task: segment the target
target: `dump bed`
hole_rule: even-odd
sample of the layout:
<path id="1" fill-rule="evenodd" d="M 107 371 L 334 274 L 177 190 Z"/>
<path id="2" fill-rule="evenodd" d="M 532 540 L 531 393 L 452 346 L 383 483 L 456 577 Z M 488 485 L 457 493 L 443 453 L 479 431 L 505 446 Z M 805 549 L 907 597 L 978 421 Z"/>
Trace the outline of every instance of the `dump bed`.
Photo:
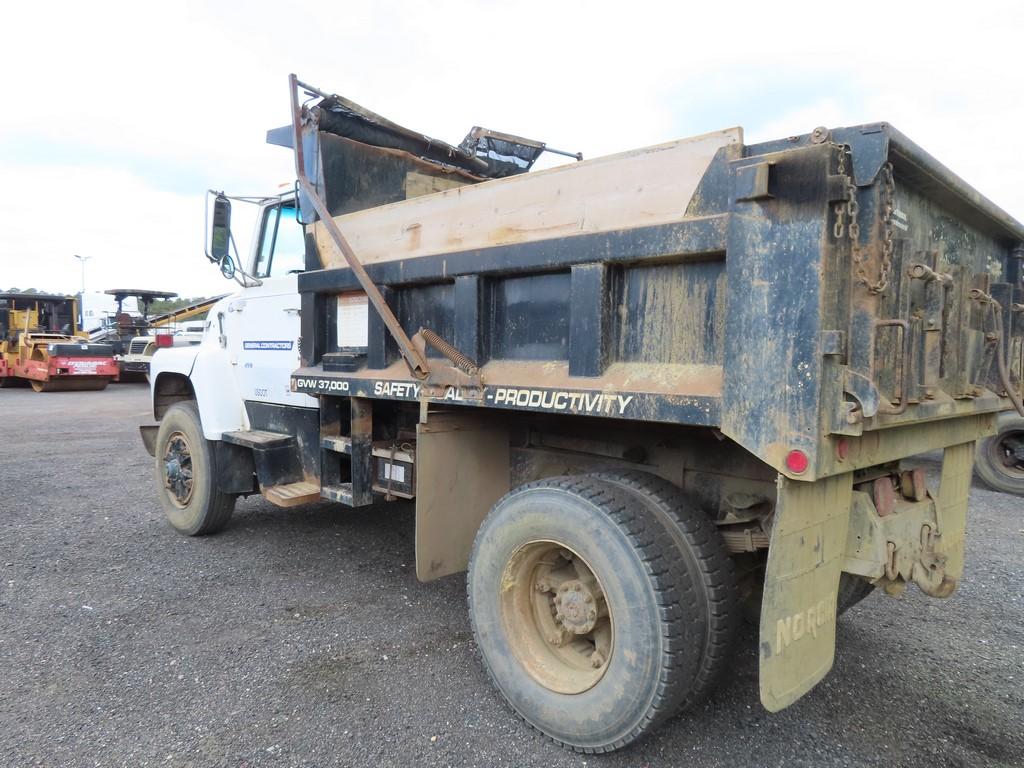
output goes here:
<path id="1" fill-rule="evenodd" d="M 1024 324 L 1019 266 L 1024 254 L 1024 228 L 887 123 L 829 130 L 748 146 L 737 128 L 541 172 L 489 180 L 463 161 L 451 164 L 342 135 L 305 107 L 298 119 L 300 172 L 325 201 L 335 227 L 319 219 L 307 195 L 300 196 L 307 229 L 307 271 L 301 275 L 303 367 L 292 375 L 292 388 L 310 394 L 456 403 L 466 406 L 714 427 L 784 474 L 795 474 L 784 459 L 794 449 L 809 457 L 801 480 L 834 474 L 843 437 L 919 422 L 972 417 L 1009 408 L 1020 386 Z M 365 294 L 367 276 L 430 366 L 413 374 L 408 351 Z M 351 268 L 332 229 L 339 230 L 366 271 Z"/>

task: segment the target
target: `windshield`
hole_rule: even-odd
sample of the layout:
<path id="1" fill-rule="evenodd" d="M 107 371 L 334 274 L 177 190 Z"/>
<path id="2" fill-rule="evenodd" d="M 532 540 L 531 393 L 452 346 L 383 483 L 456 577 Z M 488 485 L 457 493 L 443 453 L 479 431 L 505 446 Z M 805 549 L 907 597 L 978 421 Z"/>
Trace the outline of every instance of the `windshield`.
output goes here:
<path id="1" fill-rule="evenodd" d="M 254 269 L 255 276 L 260 278 L 284 276 L 290 273 L 304 271 L 305 253 L 303 229 L 297 220 L 295 202 L 287 201 L 265 209 L 261 230 L 259 246 Z"/>

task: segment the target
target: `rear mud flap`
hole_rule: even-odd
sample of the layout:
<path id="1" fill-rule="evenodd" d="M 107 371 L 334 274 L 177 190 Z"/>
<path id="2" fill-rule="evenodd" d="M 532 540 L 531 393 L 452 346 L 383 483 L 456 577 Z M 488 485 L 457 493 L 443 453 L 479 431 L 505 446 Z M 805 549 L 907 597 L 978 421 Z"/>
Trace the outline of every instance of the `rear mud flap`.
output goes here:
<path id="1" fill-rule="evenodd" d="M 779 477 L 777 502 L 765 578 L 760 625 L 760 698 L 764 707 L 773 713 L 789 706 L 816 685 L 830 670 L 834 662 L 837 590 L 845 553 L 852 492 L 852 472 L 813 482 L 801 482 Z"/>

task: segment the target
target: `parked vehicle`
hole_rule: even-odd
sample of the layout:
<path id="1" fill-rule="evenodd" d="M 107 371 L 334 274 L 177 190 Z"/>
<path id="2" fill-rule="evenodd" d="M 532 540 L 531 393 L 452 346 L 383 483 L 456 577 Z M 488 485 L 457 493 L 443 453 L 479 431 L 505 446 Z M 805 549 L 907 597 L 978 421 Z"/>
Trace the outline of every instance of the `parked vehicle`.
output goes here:
<path id="1" fill-rule="evenodd" d="M 107 292 L 90 291 L 77 294 L 78 302 L 78 328 L 91 334 L 105 331 L 116 325 L 116 318 L 119 313 L 125 313 L 132 317 L 139 317 L 143 314 L 140 309 L 138 303 L 134 297 L 126 297 L 119 306 L 114 296 Z"/>
<path id="2" fill-rule="evenodd" d="M 403 128 L 339 96 L 291 77 L 293 125 L 267 137 L 294 148 L 300 197 L 266 202 L 248 265 L 229 253 L 231 202 L 221 194 L 214 202 L 209 256 L 248 287 L 214 306 L 200 347 L 162 351 L 151 367 L 155 425 L 142 428 L 155 462 L 157 494 L 173 527 L 188 535 L 213 533 L 226 525 L 239 495 L 258 493 L 280 507 L 325 499 L 354 508 L 393 498 L 415 500 L 417 576 L 425 582 L 467 570 L 470 619 L 487 672 L 524 720 L 566 747 L 586 752 L 614 751 L 708 696 L 730 664 L 736 628 L 744 609 L 759 617 L 760 699 L 769 711 L 784 709 L 813 688 L 833 667 L 837 616 L 875 589 L 894 596 L 913 583 L 930 597 L 948 597 L 963 577 L 967 501 L 976 442 L 996 432 L 998 415 L 1020 405 L 1023 227 L 887 123 L 839 128 L 750 145 L 736 128 L 529 174 L 545 144 L 478 128 L 456 147 Z M 943 451 L 940 485 L 900 460 L 935 449 Z"/>
<path id="3" fill-rule="evenodd" d="M 115 381 L 138 381 L 143 379 L 144 375 L 134 368 L 125 366 L 124 357 L 129 351 L 130 342 L 139 335 L 147 333 L 150 327 L 149 315 L 151 306 L 154 301 L 172 299 L 178 295 L 173 292 L 160 291 L 145 289 L 126 289 L 120 288 L 105 291 L 104 295 L 111 297 L 114 303 L 114 310 L 101 327 L 96 328 L 90 332 L 90 340 L 110 344 L 118 365 L 118 375 Z M 128 306 L 141 307 L 141 311 L 125 311 Z"/>
<path id="4" fill-rule="evenodd" d="M 983 482 L 994 490 L 1020 495 L 1024 495 L 1024 419 L 1014 413 L 1000 413 L 996 434 L 980 441 L 978 445 L 975 469 L 976 473 Z"/>
<path id="5" fill-rule="evenodd" d="M 9 292 L 0 294 L 0 387 L 31 385 L 36 392 L 66 390 L 103 390 L 118 373 L 110 345 L 90 343 L 86 333 L 78 331 L 76 301 L 73 296 Z"/>
<path id="6" fill-rule="evenodd" d="M 145 328 L 145 332 L 131 338 L 119 360 L 119 364 L 122 375 L 141 377 L 148 379 L 151 361 L 156 351 L 163 348 L 185 346 L 196 346 L 201 342 L 205 328 L 205 320 L 188 321 L 205 315 L 211 307 L 225 296 L 220 295 L 150 318 Z"/>

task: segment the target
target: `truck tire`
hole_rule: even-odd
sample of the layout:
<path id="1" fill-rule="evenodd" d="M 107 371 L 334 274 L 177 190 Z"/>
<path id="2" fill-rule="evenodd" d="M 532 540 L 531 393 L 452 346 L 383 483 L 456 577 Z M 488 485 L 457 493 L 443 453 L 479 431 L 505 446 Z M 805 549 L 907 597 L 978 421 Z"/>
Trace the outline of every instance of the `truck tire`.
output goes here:
<path id="1" fill-rule="evenodd" d="M 178 532 L 190 536 L 210 534 L 222 529 L 231 517 L 237 496 L 218 491 L 216 486 L 213 443 L 204 437 L 196 404 L 189 401 L 173 404 L 165 414 L 157 434 L 155 455 L 157 491 L 167 519 Z"/>
<path id="2" fill-rule="evenodd" d="M 590 477 L 563 477 L 543 480 L 517 488 L 497 502 L 477 532 L 467 578 L 471 624 L 487 673 L 520 717 L 558 743 L 581 753 L 604 753 L 626 746 L 676 712 L 693 689 L 705 641 L 691 622 L 697 603 L 685 565 L 654 512 L 618 487 Z"/>
<path id="3" fill-rule="evenodd" d="M 681 708 L 686 709 L 706 699 L 715 688 L 732 656 L 733 649 L 740 622 L 736 577 L 734 565 L 714 524 L 678 487 L 660 477 L 644 471 L 625 470 L 599 473 L 592 476 L 615 485 L 630 494 L 640 503 L 644 503 L 664 527 L 675 546 L 677 556 L 684 560 L 689 583 L 682 585 L 696 596 L 696 608 L 691 615 L 703 638 L 701 657 L 694 686 L 682 702 Z"/>
<path id="4" fill-rule="evenodd" d="M 989 487 L 994 490 L 1024 496 L 1024 458 L 1018 458 L 1024 455 L 1024 419 L 1014 413 L 1004 413 L 999 417 L 997 434 L 978 442 L 976 453 L 975 468 L 977 476 Z"/>
<path id="5" fill-rule="evenodd" d="M 837 598 L 837 605 L 836 609 L 837 615 L 841 615 L 860 602 L 874 591 L 875 586 L 865 579 L 842 571 L 840 577 Z"/>

